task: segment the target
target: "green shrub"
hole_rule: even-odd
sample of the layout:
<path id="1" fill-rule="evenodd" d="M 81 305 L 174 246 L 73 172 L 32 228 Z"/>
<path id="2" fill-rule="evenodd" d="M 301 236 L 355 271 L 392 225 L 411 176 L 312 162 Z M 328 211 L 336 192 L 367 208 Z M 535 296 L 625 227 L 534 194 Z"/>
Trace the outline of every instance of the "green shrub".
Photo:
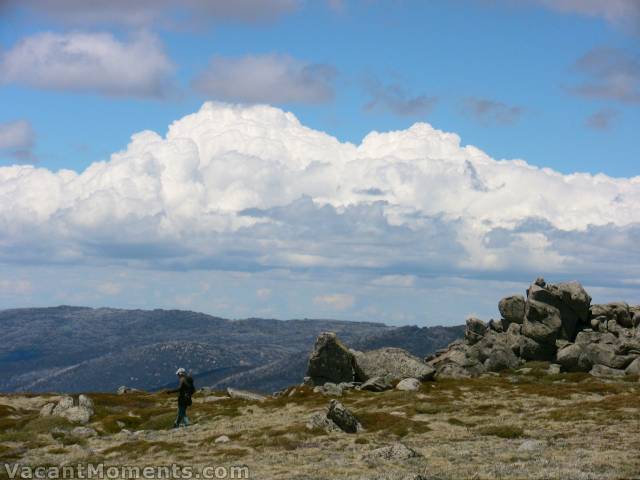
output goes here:
<path id="1" fill-rule="evenodd" d="M 497 436 L 497 437 L 510 439 L 523 437 L 525 431 L 520 427 L 513 425 L 494 425 L 492 426 L 482 427 L 477 431 L 482 435 L 486 435 Z"/>

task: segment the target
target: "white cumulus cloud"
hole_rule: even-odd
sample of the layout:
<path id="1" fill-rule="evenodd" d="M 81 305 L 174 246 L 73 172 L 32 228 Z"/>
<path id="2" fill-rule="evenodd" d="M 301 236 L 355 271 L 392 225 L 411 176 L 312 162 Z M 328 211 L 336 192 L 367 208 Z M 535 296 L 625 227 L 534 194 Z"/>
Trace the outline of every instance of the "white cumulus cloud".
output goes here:
<path id="1" fill-rule="evenodd" d="M 126 264 L 133 269 L 264 271 L 278 269 L 325 275 L 335 272 L 368 272 L 373 286 L 411 286 L 417 278 L 444 275 L 527 279 L 540 273 L 608 283 L 633 280 L 640 265 L 640 177 L 619 178 L 581 173 L 566 175 L 519 160 L 496 160 L 473 146 L 463 146 L 458 136 L 419 122 L 406 130 L 368 134 L 359 145 L 341 142 L 328 134 L 305 127 L 293 114 L 265 105 L 246 107 L 206 102 L 199 111 L 173 122 L 165 136 L 149 131 L 136 133 L 127 147 L 82 172 L 50 170 L 22 165 L 0 167 L 0 263 Z"/>
<path id="2" fill-rule="evenodd" d="M 116 96 L 160 97 L 166 95 L 170 87 L 170 76 L 175 68 L 166 55 L 158 38 L 150 34 L 140 34 L 127 41 L 122 41 L 116 38 L 110 33 L 61 33 L 43 32 L 24 38 L 8 50 L 0 53 L 0 83 L 18 84 L 40 89 L 95 93 Z"/>

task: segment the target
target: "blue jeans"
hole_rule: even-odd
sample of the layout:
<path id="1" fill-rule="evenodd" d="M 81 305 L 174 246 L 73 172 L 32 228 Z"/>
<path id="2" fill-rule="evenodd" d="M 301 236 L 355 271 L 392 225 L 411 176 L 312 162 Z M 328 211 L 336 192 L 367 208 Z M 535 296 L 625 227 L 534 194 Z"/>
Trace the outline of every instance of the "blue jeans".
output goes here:
<path id="1" fill-rule="evenodd" d="M 187 406 L 187 405 L 178 404 L 178 412 L 177 417 L 174 423 L 174 428 L 175 428 L 179 427 L 182 423 L 186 428 L 189 424 L 189 420 L 186 414 Z"/>

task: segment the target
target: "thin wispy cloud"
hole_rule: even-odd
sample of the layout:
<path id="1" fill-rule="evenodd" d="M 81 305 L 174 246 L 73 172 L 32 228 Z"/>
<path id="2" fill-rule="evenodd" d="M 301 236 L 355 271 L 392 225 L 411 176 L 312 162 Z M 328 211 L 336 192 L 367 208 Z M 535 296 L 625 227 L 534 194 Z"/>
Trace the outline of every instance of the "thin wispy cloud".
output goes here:
<path id="1" fill-rule="evenodd" d="M 249 55 L 236 58 L 214 57 L 206 70 L 200 73 L 192 82 L 194 88 L 199 92 L 213 99 L 232 102 L 281 104 L 286 103 L 307 103 L 312 104 L 327 103 L 334 98 L 334 80 L 337 72 L 331 65 L 308 63 L 286 55 L 269 54 L 267 55 Z"/>
<path id="2" fill-rule="evenodd" d="M 533 0 L 545 7 L 563 13 L 575 14 L 592 17 L 599 17 L 616 26 L 624 28 L 636 33 L 640 32 L 640 3 L 636 0 Z"/>
<path id="3" fill-rule="evenodd" d="M 35 132 L 29 121 L 23 120 L 16 120 L 14 121 L 4 122 L 0 123 L 0 159 L 4 158 L 17 162 L 34 162 L 36 159 L 32 151 L 35 143 Z"/>
<path id="4" fill-rule="evenodd" d="M 597 130 L 603 131 L 611 129 L 618 115 L 618 112 L 612 109 L 603 109 L 598 111 L 587 117 L 586 122 L 586 126 L 592 129 Z"/>
<path id="5" fill-rule="evenodd" d="M 497 125 L 512 125 L 518 122 L 525 111 L 524 107 L 508 105 L 502 102 L 490 99 L 474 97 L 469 97 L 464 100 L 462 109 L 464 113 L 472 118 L 484 126 Z"/>
<path id="6" fill-rule="evenodd" d="M 569 91 L 575 94 L 589 98 L 611 100 L 629 104 L 635 104 L 640 102 L 640 55 L 628 51 L 611 47 L 601 47 L 593 49 L 578 59 L 572 69 L 582 77 L 581 82 L 569 87 Z"/>
<path id="7" fill-rule="evenodd" d="M 121 25 L 129 27 L 174 26 L 232 21 L 246 23 L 258 23 L 272 21 L 301 7 L 303 0 L 134 0 L 57 0 L 53 2 L 48 0 L 4 0 L 6 10 L 26 9 L 30 13 L 68 25 L 84 27 L 99 25 Z"/>
<path id="8" fill-rule="evenodd" d="M 138 34 L 128 41 L 121 41 L 109 33 L 55 33 L 45 32 L 24 38 L 0 55 L 0 84 L 13 84 L 40 89 L 84 93 L 93 93 L 114 96 L 149 97 L 165 97 L 170 91 L 174 66 L 165 53 L 158 38 L 149 34 Z"/>
<path id="9" fill-rule="evenodd" d="M 326 307 L 330 309 L 340 311 L 348 309 L 352 307 L 355 303 L 355 298 L 353 295 L 340 293 L 321 295 L 314 297 L 314 303 L 319 306 Z"/>
<path id="10" fill-rule="evenodd" d="M 398 116 L 415 117 L 425 116 L 429 114 L 437 104 L 438 100 L 437 96 L 428 96 L 424 94 L 414 95 L 409 92 L 408 89 L 399 83 L 394 83 L 384 84 L 374 75 L 369 75 L 364 78 L 362 83 L 365 91 L 370 98 L 362 109 L 369 112 L 378 111 L 389 112 Z"/>

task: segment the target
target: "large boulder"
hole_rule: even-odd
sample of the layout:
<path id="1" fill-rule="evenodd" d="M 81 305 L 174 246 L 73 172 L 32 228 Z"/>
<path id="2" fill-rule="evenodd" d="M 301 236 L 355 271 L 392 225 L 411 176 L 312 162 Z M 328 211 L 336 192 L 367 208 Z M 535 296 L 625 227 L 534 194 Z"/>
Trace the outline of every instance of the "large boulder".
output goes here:
<path id="1" fill-rule="evenodd" d="M 335 333 L 331 332 L 323 332 L 317 338 L 308 362 L 307 372 L 306 376 L 310 377 L 310 381 L 315 385 L 323 385 L 328 382 L 339 384 L 345 382 L 361 381 L 365 380 L 356 363 L 353 353 L 348 350 L 346 346 L 342 344 Z"/>
<path id="2" fill-rule="evenodd" d="M 640 376 L 640 357 L 639 357 L 635 359 L 626 367 L 625 372 L 628 375 L 633 375 Z"/>
<path id="3" fill-rule="evenodd" d="M 484 365 L 487 371 L 497 372 L 508 369 L 514 369 L 521 365 L 522 361 L 515 355 L 511 349 L 505 346 L 501 346 L 493 349 L 487 359 L 485 360 Z"/>
<path id="4" fill-rule="evenodd" d="M 595 322 L 596 325 L 606 323 L 607 325 L 610 320 L 615 320 L 617 324 L 624 328 L 632 328 L 634 325 L 634 312 L 631 311 L 628 304 L 623 302 L 613 302 L 606 304 L 595 304 L 590 307 L 590 312 L 591 322 Z"/>
<path id="5" fill-rule="evenodd" d="M 628 343 L 623 346 L 613 334 L 609 333 L 594 332 L 589 330 L 581 331 L 577 336 L 575 343 L 566 345 L 557 352 L 557 362 L 567 371 L 577 371 L 588 372 L 596 365 L 600 365 L 614 369 L 624 369 L 639 355 L 628 352 L 635 352 L 633 343 Z"/>
<path id="6" fill-rule="evenodd" d="M 512 346 L 509 342 L 512 338 L 504 334 L 491 332 L 487 334 L 478 342 L 468 348 L 467 355 L 469 359 L 474 360 L 483 365 L 486 371 L 498 371 L 506 369 L 515 368 L 520 365 L 521 362 L 514 352 Z"/>
<path id="7" fill-rule="evenodd" d="M 347 433 L 355 433 L 362 430 L 362 426 L 356 417 L 349 410 L 344 407 L 344 405 L 336 400 L 331 400 L 326 416 L 330 420 L 334 422 L 341 430 Z"/>
<path id="8" fill-rule="evenodd" d="M 557 338 L 558 338 L 562 323 L 559 310 L 553 306 L 538 300 L 528 299 L 526 309 L 526 316 L 522 328 L 522 334 L 542 344 L 554 345 Z"/>
<path id="9" fill-rule="evenodd" d="M 508 324 L 513 323 L 522 324 L 525 316 L 525 298 L 521 295 L 515 295 L 501 299 L 498 306 L 501 315 Z"/>
<path id="10" fill-rule="evenodd" d="M 473 345 L 478 342 L 484 337 L 488 330 L 488 326 L 481 320 L 475 317 L 471 317 L 466 320 L 465 338 L 465 342 L 470 345 Z"/>
<path id="11" fill-rule="evenodd" d="M 523 326 L 523 334 L 542 344 L 553 344 L 557 338 L 573 342 L 580 324 L 589 325 L 590 314 L 589 310 L 591 298 L 579 282 L 566 282 L 555 285 L 544 282 L 534 282 L 527 291 L 527 299 L 525 311 L 525 320 Z"/>
<path id="12" fill-rule="evenodd" d="M 354 352 L 355 362 L 359 370 L 365 379 L 376 377 L 387 377 L 394 381 L 398 381 L 407 378 L 416 378 L 422 381 L 431 380 L 434 378 L 435 368 L 419 359 L 403 349 L 388 347 L 365 352 Z"/>

